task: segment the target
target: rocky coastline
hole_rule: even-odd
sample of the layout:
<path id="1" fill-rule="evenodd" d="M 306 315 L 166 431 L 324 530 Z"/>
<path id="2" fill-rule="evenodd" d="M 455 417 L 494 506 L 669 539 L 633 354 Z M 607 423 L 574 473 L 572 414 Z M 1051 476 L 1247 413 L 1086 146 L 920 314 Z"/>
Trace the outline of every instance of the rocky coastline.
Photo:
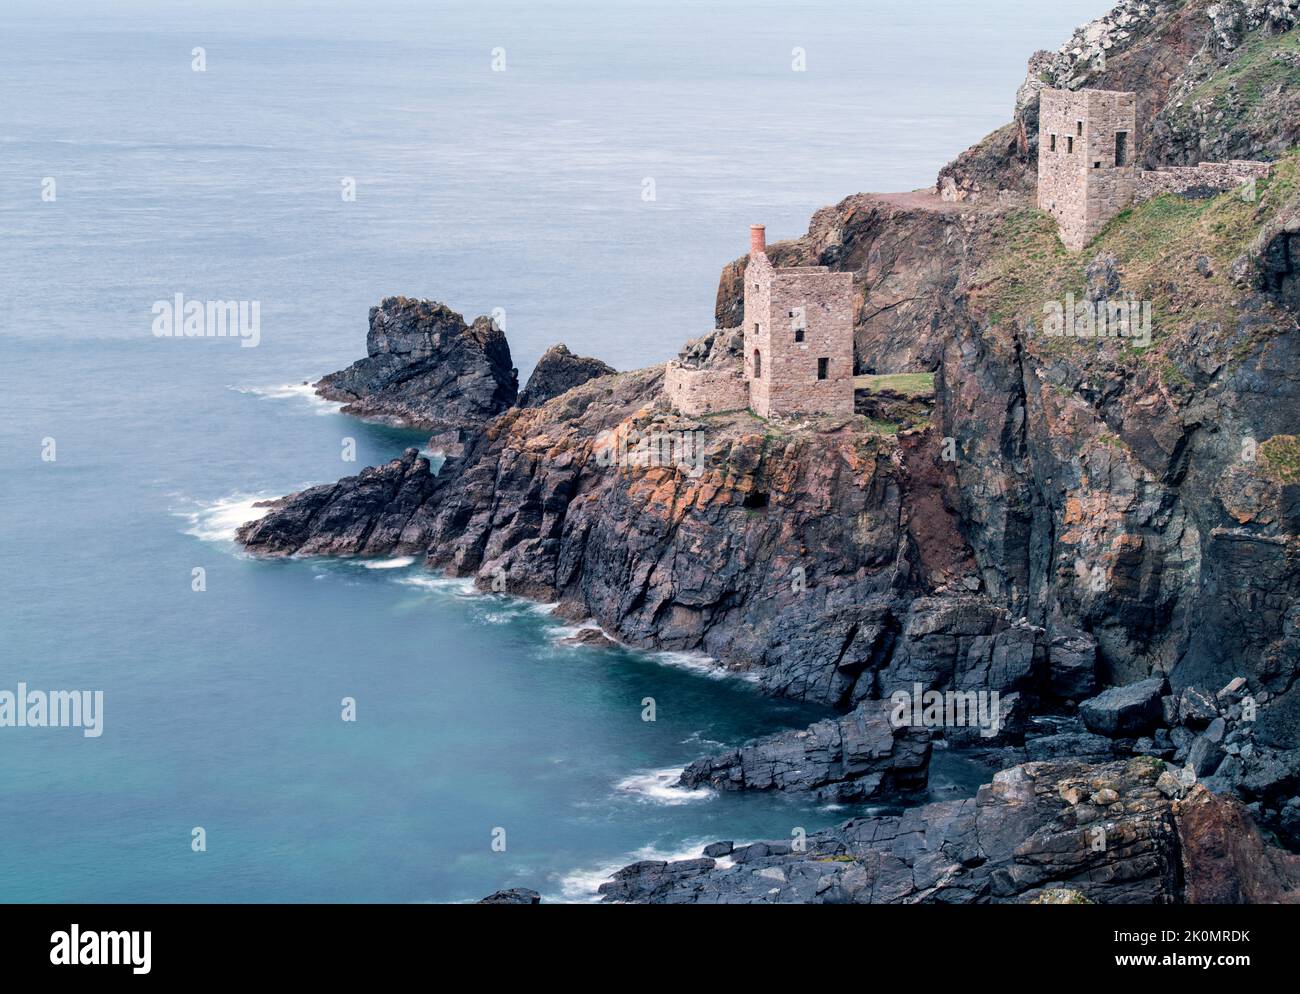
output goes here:
<path id="1" fill-rule="evenodd" d="M 1035 54 L 1011 123 L 943 168 L 932 191 L 856 195 L 814 214 L 806 236 L 769 247 L 773 262 L 853 273 L 861 304 L 853 328 L 858 373 L 933 375 L 931 398 L 862 393 L 855 415 L 765 420 L 746 410 L 686 418 L 662 401 L 663 367 L 623 372 L 555 346 L 520 393 L 506 337 L 489 317 L 468 322 L 443 304 L 390 297 L 371 310 L 366 358 L 316 384 L 348 413 L 422 427 L 447 460 L 436 475 L 415 448 L 385 465 L 283 498 L 238 534 L 254 555 L 419 556 L 429 568 L 544 602 L 632 647 L 701 651 L 773 694 L 832 707 L 836 717 L 695 760 L 681 774 L 682 787 L 796 791 L 841 803 L 908 797 L 924 786 L 934 744 L 991 756 L 1004 768 L 976 797 L 850 820 L 805 842 L 715 843 L 697 860 L 629 865 L 601 889 L 605 900 L 657 903 L 1295 901 L 1300 881 L 1300 515 L 1300 106 L 1300 59 L 1293 59 L 1300 2 L 1124 2 L 1057 52 Z M 1134 89 L 1152 137 L 1144 151 L 1150 165 L 1249 155 L 1278 161 L 1250 202 L 1234 194 L 1158 198 L 1119 217 L 1082 255 L 1070 256 L 1032 203 L 1038 90 L 1044 87 Z M 1043 335 L 1041 303 L 1065 299 L 1153 302 L 1158 326 L 1150 348 Z M 733 353 L 743 312 L 744 259 L 722 269 L 712 331 L 681 350 L 694 369 Z M 989 722 L 897 722 L 898 700 L 936 694 L 990 707 Z M 1254 100 L 1229 83 L 1255 74 L 1269 82 Z M 491 903 L 533 903 L 503 891 Z"/>

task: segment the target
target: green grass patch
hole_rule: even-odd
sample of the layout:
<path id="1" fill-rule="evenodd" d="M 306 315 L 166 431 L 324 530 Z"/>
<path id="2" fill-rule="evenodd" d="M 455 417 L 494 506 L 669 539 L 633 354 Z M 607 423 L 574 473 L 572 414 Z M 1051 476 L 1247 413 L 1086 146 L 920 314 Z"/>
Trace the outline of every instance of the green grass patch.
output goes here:
<path id="1" fill-rule="evenodd" d="M 997 236 L 1003 250 L 988 260 L 972 278 L 971 300 L 990 327 L 1012 322 L 1042 331 L 1045 305 L 1052 301 L 1064 304 L 1070 293 L 1080 302 L 1087 291 L 1087 267 L 1098 255 L 1114 255 L 1125 295 L 1151 302 L 1153 341 L 1176 335 L 1198 322 L 1229 328 L 1236 324 L 1239 290 L 1231 282 L 1232 263 L 1249 247 L 1265 222 L 1300 202 L 1300 150 L 1293 150 L 1277 162 L 1271 177 L 1257 182 L 1254 201 L 1246 200 L 1237 189 L 1201 200 L 1167 193 L 1120 212 L 1086 250 L 1072 255 L 1060 244 L 1054 219 L 1044 212 L 1028 208 L 1008 213 Z M 1035 336 L 1035 348 L 1045 354 L 1071 354 L 1080 349 L 1097 350 L 1095 341 Z M 1146 349 L 1122 348 L 1122 361 L 1139 362 Z M 1202 275 L 1201 256 L 1210 261 L 1208 275 Z M 1178 375 L 1169 369 L 1167 383 L 1181 382 Z M 1254 345 L 1246 342 L 1242 348 L 1248 353 Z"/>
<path id="2" fill-rule="evenodd" d="M 908 373 L 854 376 L 854 390 L 864 390 L 877 393 L 889 391 L 911 398 L 930 397 L 934 396 L 934 373 L 922 372 L 918 373 Z"/>
<path id="3" fill-rule="evenodd" d="M 1271 479 L 1283 484 L 1293 484 L 1300 483 L 1300 438 L 1294 435 L 1276 435 L 1260 444 L 1258 451 L 1259 463 L 1265 474 Z"/>

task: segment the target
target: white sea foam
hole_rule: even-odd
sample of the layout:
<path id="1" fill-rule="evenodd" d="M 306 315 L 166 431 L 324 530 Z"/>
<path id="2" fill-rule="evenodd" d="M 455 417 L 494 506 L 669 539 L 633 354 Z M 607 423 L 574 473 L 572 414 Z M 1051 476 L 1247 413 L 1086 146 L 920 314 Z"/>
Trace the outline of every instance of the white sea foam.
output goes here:
<path id="1" fill-rule="evenodd" d="M 660 804 L 674 806 L 706 800 L 717 796 L 714 791 L 706 788 L 690 789 L 676 786 L 677 781 L 683 771 L 681 767 L 647 771 L 631 775 L 618 782 L 616 786 L 618 790 Z"/>
<path id="2" fill-rule="evenodd" d="M 551 631 L 552 642 L 558 645 L 584 631 L 597 630 L 628 651 L 636 653 L 657 664 L 688 670 L 711 679 L 740 679 L 749 682 L 758 682 L 758 674 L 729 669 L 707 654 L 697 651 L 659 650 L 630 647 L 619 642 L 616 636 L 612 635 L 590 618 L 581 623 L 569 625 L 557 625 Z M 537 609 L 549 614 L 556 605 L 537 605 Z"/>
<path id="3" fill-rule="evenodd" d="M 567 648 L 575 647 L 566 641 L 585 631 L 597 631 L 609 637 L 593 620 L 576 625 L 557 625 L 549 629 L 551 641 L 558 645 L 564 644 Z"/>
<path id="4" fill-rule="evenodd" d="M 725 748 L 726 743 L 716 740 L 706 738 L 701 731 L 697 730 L 682 741 L 682 745 L 688 745 L 710 749 L 720 749 Z"/>
<path id="5" fill-rule="evenodd" d="M 714 679 L 735 678 L 757 683 L 757 674 L 732 670 L 723 666 L 714 658 L 702 652 L 694 651 L 669 651 L 645 650 L 653 659 L 662 664 L 688 670 Z"/>
<path id="6" fill-rule="evenodd" d="M 559 881 L 560 893 L 547 899 L 574 903 L 599 901 L 598 888 L 626 865 L 640 861 L 649 860 L 672 862 L 701 857 L 706 841 L 692 841 L 684 844 L 682 849 L 670 852 L 657 849 L 653 845 L 645 846 L 618 859 L 597 867 L 578 869 L 561 877 Z"/>
<path id="7" fill-rule="evenodd" d="M 317 415 L 327 415 L 336 413 L 343 407 L 342 403 L 325 399 L 317 395 L 312 384 L 299 382 L 261 387 L 235 386 L 230 388 L 240 393 L 247 394 L 270 400 L 282 400 L 293 399 L 306 401 L 315 407 Z"/>
<path id="8" fill-rule="evenodd" d="M 196 510 L 175 512 L 191 524 L 184 532 L 205 541 L 218 542 L 233 542 L 238 528 L 243 524 L 259 519 L 269 512 L 269 508 L 254 506 L 259 502 L 269 500 L 269 495 L 251 495 L 239 493 L 212 502 L 200 503 Z"/>
<path id="9" fill-rule="evenodd" d="M 426 573 L 399 577 L 396 582 L 401 584 L 438 592 L 449 593 L 459 597 L 468 598 L 482 596 L 480 592 L 475 588 L 473 579 L 466 577 L 449 577 Z"/>
<path id="10" fill-rule="evenodd" d="M 398 569 L 407 567 L 411 565 L 416 561 L 414 556 L 400 556 L 388 559 L 366 561 L 362 564 L 366 569 L 375 570 L 379 570 Z"/>

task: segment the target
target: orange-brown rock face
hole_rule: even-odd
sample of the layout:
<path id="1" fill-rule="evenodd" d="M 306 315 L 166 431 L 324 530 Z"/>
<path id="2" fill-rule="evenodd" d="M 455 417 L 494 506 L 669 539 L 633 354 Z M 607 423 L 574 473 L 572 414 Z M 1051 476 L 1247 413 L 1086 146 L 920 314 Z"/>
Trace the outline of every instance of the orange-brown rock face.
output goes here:
<path id="1" fill-rule="evenodd" d="M 1198 785 L 1174 807 L 1179 839 L 1186 901 L 1197 904 L 1300 903 L 1300 857 L 1265 842 L 1249 813 L 1235 799 L 1216 795 Z"/>

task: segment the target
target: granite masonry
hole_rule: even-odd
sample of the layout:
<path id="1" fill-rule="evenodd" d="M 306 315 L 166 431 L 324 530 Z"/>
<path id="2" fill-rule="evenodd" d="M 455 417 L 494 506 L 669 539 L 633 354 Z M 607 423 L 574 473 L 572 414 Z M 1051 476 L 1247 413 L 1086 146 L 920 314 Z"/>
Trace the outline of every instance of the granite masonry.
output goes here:
<path id="1" fill-rule="evenodd" d="M 853 414 L 853 275 L 831 272 L 827 266 L 776 267 L 767 259 L 764 226 L 753 224 L 744 293 L 743 361 L 736 367 L 694 367 L 680 359 L 667 364 L 664 382 L 665 396 L 675 408 L 688 416 L 750 407 L 758 416 Z"/>
<path id="2" fill-rule="evenodd" d="M 1044 89 L 1040 98 L 1039 207 L 1057 218 L 1063 243 L 1072 250 L 1080 249 L 1093 239 L 1107 222 L 1132 202 L 1136 180 L 1133 162 L 1136 127 L 1136 93 L 1084 89 L 1078 92 Z"/>
<path id="3" fill-rule="evenodd" d="M 1057 219 L 1062 242 L 1072 251 L 1081 250 L 1098 235 L 1111 219 L 1133 204 L 1164 193 L 1220 192 L 1244 185 L 1248 192 L 1250 181 L 1268 176 L 1272 164 L 1241 160 L 1148 170 L 1136 169 L 1136 94 L 1132 92 L 1085 89 L 1077 91 L 1042 89 L 1040 97 L 1038 165 L 1038 206 Z"/>

